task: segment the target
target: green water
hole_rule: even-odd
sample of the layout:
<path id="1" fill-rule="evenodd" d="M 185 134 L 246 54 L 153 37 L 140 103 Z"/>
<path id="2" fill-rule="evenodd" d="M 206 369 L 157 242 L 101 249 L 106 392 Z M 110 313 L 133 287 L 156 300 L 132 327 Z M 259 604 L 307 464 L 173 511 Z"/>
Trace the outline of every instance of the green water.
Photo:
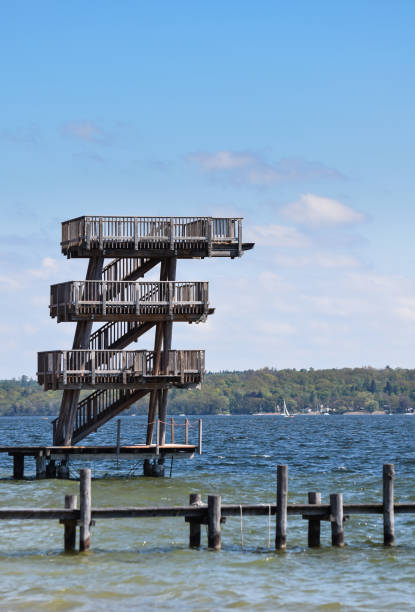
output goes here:
<path id="1" fill-rule="evenodd" d="M 382 518 L 374 516 L 352 516 L 345 526 L 346 548 L 334 550 L 330 545 L 330 525 L 322 522 L 322 548 L 317 550 L 306 549 L 307 523 L 296 517 L 289 517 L 287 552 L 273 552 L 274 517 L 243 517 L 241 534 L 241 518 L 229 518 L 223 528 L 221 552 L 207 551 L 204 531 L 201 550 L 188 550 L 188 526 L 183 519 L 124 519 L 100 520 L 92 529 L 91 552 L 80 554 L 63 554 L 63 527 L 56 521 L 4 521 L 0 526 L 0 593 L 2 610 L 118 610 L 153 609 L 218 610 L 225 609 L 268 610 L 415 610 L 415 516 L 402 515 L 396 518 L 397 547 L 386 550 L 382 544 Z M 126 478 L 127 465 L 102 467 L 92 485 L 93 506 L 186 504 L 190 493 L 199 491 L 206 500 L 207 494 L 220 493 L 224 503 L 252 502 L 273 503 L 275 498 L 275 465 L 285 460 L 289 465 L 289 502 L 305 502 L 307 490 L 320 490 L 325 501 L 332 492 L 343 492 L 346 502 L 381 501 L 382 462 L 391 461 L 396 465 L 396 501 L 415 501 L 415 456 L 411 445 L 415 431 L 415 417 L 309 417 L 290 419 L 244 417 L 228 418 L 211 417 L 205 421 L 206 454 L 189 462 L 175 465 L 172 479 Z M 62 506 L 64 494 L 78 494 L 79 482 L 53 480 L 16 482 L 6 479 L 11 469 L 10 459 L 2 458 L 0 465 L 1 506 Z M 9 436 L 24 423 L 11 420 L 0 425 Z M 126 419 L 125 437 L 134 435 L 133 428 L 141 424 Z M 44 422 L 30 420 L 32 431 L 44 428 Z"/>

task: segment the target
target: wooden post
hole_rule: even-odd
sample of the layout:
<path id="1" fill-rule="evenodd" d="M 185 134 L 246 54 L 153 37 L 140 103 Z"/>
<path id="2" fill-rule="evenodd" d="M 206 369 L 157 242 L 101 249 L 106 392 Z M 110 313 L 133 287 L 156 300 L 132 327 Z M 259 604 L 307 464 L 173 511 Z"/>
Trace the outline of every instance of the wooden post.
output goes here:
<path id="1" fill-rule="evenodd" d="M 383 464 L 383 510 L 384 532 L 384 545 L 389 546 L 394 546 L 395 542 L 394 515 L 394 481 L 395 471 L 394 464 Z"/>
<path id="2" fill-rule="evenodd" d="M 208 548 L 216 550 L 220 550 L 221 546 L 221 496 L 215 495 L 210 495 L 208 498 Z"/>
<path id="3" fill-rule="evenodd" d="M 76 540 L 76 520 L 64 520 L 64 548 L 65 552 L 72 552 L 75 550 Z M 77 499 L 77 495 L 65 495 L 65 508 L 70 509 L 76 509 Z"/>
<path id="4" fill-rule="evenodd" d="M 120 439 L 121 423 L 121 419 L 118 419 L 117 422 L 117 445 L 116 449 L 117 453 L 117 468 L 119 465 L 120 447 Z"/>
<path id="5" fill-rule="evenodd" d="M 175 418 L 171 417 L 171 444 L 174 444 L 175 442 L 175 426 L 174 419 Z"/>
<path id="6" fill-rule="evenodd" d="M 320 547 L 320 520 L 313 518 L 308 520 L 308 547 Z M 317 492 L 308 492 L 308 504 L 321 504 L 321 493 Z"/>
<path id="7" fill-rule="evenodd" d="M 276 550 L 286 550 L 287 532 L 287 511 L 288 489 L 288 469 L 287 465 L 277 465 L 277 497 L 276 504 L 277 502 L 276 517 L 276 531 L 275 546 Z"/>
<path id="8" fill-rule="evenodd" d="M 156 453 L 157 457 L 159 455 L 160 437 L 160 420 L 161 419 L 157 418 L 156 423 Z"/>
<path id="9" fill-rule="evenodd" d="M 198 454 L 201 455 L 202 453 L 202 419 L 200 419 L 198 420 L 199 428 L 198 447 Z"/>
<path id="10" fill-rule="evenodd" d="M 343 514 L 343 498 L 342 494 L 331 494 L 330 497 L 330 507 L 331 505 L 330 514 L 332 537 L 332 546 L 343 547 L 344 545 L 344 537 Z"/>
<path id="11" fill-rule="evenodd" d="M 13 455 L 13 478 L 16 480 L 22 480 L 24 477 L 24 455 L 22 454 L 18 454 Z"/>
<path id="12" fill-rule="evenodd" d="M 189 423 L 188 418 L 185 418 L 185 445 L 188 445 L 189 441 Z"/>
<path id="13" fill-rule="evenodd" d="M 36 479 L 42 479 L 46 478 L 46 459 L 43 454 L 43 451 L 39 451 L 41 452 L 36 457 Z"/>
<path id="14" fill-rule="evenodd" d="M 88 468 L 82 468 L 80 471 L 80 551 L 85 551 L 90 549 L 90 535 L 91 513 L 91 470 Z"/>
<path id="15" fill-rule="evenodd" d="M 195 521 L 190 519 L 189 522 L 189 548 L 199 548 L 201 543 L 201 524 L 199 520 Z M 194 494 L 190 494 L 189 500 L 189 504 L 197 506 L 201 504 L 201 495 L 193 493 Z"/>

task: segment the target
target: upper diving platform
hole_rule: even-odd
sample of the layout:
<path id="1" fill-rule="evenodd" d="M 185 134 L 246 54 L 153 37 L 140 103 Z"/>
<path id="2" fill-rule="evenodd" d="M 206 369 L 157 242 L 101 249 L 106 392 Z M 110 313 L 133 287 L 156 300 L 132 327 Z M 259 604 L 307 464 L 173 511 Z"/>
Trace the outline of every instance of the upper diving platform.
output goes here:
<path id="1" fill-rule="evenodd" d="M 232 258 L 241 256 L 245 250 L 253 248 L 253 243 L 242 243 L 242 218 L 188 217 L 146 217 L 124 216 L 82 216 L 62 223 L 62 253 L 68 257 L 86 257 L 101 256 L 118 258 L 123 257 L 168 257 L 172 256 L 180 258 L 228 257 Z"/>

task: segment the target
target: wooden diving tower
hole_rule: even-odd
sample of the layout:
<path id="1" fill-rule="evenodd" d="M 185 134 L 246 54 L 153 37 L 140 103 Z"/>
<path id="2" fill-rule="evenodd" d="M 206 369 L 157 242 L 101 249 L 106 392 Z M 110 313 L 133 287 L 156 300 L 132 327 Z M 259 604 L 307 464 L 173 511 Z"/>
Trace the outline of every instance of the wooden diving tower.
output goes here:
<path id="1" fill-rule="evenodd" d="M 82 216 L 62 223 L 62 253 L 68 258 L 88 258 L 88 266 L 85 280 L 65 282 L 51 286 L 50 315 L 60 322 L 77 322 L 72 349 L 38 352 L 37 381 L 47 390 L 63 389 L 60 413 L 53 425 L 53 448 L 68 447 L 68 455 L 86 447 L 75 446 L 87 436 L 145 396 L 149 398 L 146 440 L 136 451 L 147 457 L 154 457 L 155 447 L 153 443 L 154 423 L 159 418 L 159 449 L 173 452 L 193 454 L 196 447 L 192 445 L 166 445 L 166 422 L 168 390 L 174 387 L 191 388 L 203 383 L 205 360 L 204 350 L 172 350 L 172 330 L 174 322 L 199 323 L 215 311 L 209 307 L 208 283 L 199 281 L 176 282 L 177 259 L 202 259 L 206 257 L 239 257 L 255 245 L 242 242 L 242 218 L 97 216 Z M 125 350 L 132 342 L 136 342 L 154 328 L 153 350 Z M 158 265 L 159 281 L 141 280 Z M 89 394 L 81 399 L 80 390 L 90 390 Z M 102 324 L 93 332 L 93 322 Z M 147 460 L 147 472 L 152 471 Z"/>

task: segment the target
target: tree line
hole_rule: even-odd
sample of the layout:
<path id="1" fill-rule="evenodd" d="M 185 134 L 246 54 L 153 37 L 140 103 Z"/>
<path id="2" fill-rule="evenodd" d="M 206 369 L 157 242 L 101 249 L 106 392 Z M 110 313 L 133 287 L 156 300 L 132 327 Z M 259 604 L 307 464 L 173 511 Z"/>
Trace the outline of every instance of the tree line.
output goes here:
<path id="1" fill-rule="evenodd" d="M 352 411 L 374 412 L 383 411 L 395 413 L 411 411 L 415 408 L 415 370 L 398 368 L 394 369 L 388 366 L 382 369 L 368 367 L 318 370 L 310 369 L 290 369 L 280 370 L 265 368 L 254 370 L 207 373 L 201 389 L 183 390 L 173 388 L 169 394 L 169 414 L 247 414 L 279 411 L 285 401 L 291 413 L 306 413 L 312 411 L 328 411 L 340 414 Z M 20 379 L 0 380 L 0 416 L 25 415 L 58 415 L 62 391 L 43 391 L 36 381 L 23 375 Z M 138 414 L 146 411 L 147 403 L 144 398 L 128 411 Z M 83 392 L 81 398 L 89 393 Z"/>

